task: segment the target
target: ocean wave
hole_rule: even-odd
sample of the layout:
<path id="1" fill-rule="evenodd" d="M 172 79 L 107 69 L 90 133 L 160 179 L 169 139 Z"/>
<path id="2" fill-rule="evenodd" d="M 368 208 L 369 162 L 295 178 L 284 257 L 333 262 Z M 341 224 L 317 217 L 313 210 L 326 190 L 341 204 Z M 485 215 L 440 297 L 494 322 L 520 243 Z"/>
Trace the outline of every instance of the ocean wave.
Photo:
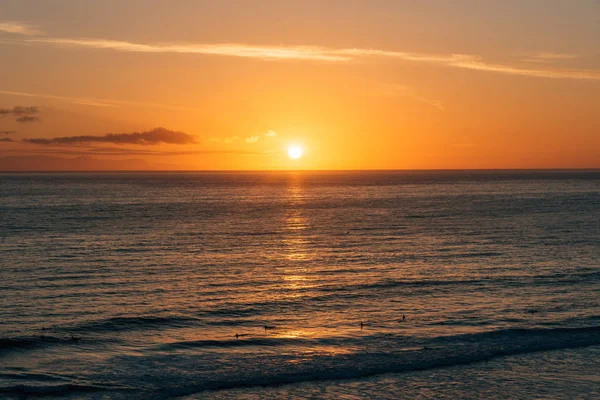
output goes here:
<path id="1" fill-rule="evenodd" d="M 177 342 L 161 345 L 156 348 L 159 350 L 168 350 L 182 348 L 218 348 L 241 347 L 257 346 L 272 347 L 291 345 L 314 345 L 316 341 L 300 338 L 280 338 L 258 337 L 249 337 L 249 335 L 241 335 L 240 338 L 236 338 L 220 340 L 208 340 L 186 341 Z"/>
<path id="2" fill-rule="evenodd" d="M 323 292 L 354 292 L 358 290 L 391 288 L 398 287 L 417 288 L 459 286 L 472 286 L 493 285 L 497 286 L 502 285 L 509 285 L 513 287 L 528 286 L 534 284 L 539 284 L 557 286 L 583 282 L 589 282 L 595 280 L 600 279 L 600 272 L 587 272 L 585 273 L 534 275 L 520 275 L 499 277 L 495 276 L 486 277 L 471 279 L 424 279 L 420 280 L 410 279 L 403 280 L 399 279 L 390 279 L 369 283 L 360 283 L 341 286 L 342 285 L 323 286 L 318 289 Z"/>
<path id="3" fill-rule="evenodd" d="M 42 335 L 38 336 L 34 336 L 10 338 L 0 338 L 0 355 L 3 351 L 36 349 L 60 345 L 65 345 L 79 343 L 79 338 L 75 341 L 70 337 L 66 336 L 62 337 L 53 335 Z"/>
<path id="4" fill-rule="evenodd" d="M 231 376 L 216 374 L 211 377 L 203 377 L 201 384 L 172 387 L 164 387 L 155 389 L 162 395 L 181 396 L 210 391 L 259 386 L 271 386 L 311 381 L 353 379 L 388 373 L 400 373 L 469 364 L 486 361 L 499 357 L 547 351 L 600 345 L 600 326 L 578 328 L 556 328 L 552 329 L 532 328 L 519 328 L 445 337 L 406 349 L 406 339 L 396 337 L 396 350 L 389 339 L 379 350 L 313 358 L 307 363 L 284 363 L 263 368 L 258 365 L 248 367 L 244 374 Z"/>
<path id="5" fill-rule="evenodd" d="M 9 368 L 7 372 L 0 372 L 0 379 L 8 379 L 21 381 L 26 380 L 32 380 L 48 382 L 64 382 L 69 380 L 69 377 L 62 376 L 54 374 L 40 373 L 35 373 L 20 371 L 14 371 Z"/>
<path id="6" fill-rule="evenodd" d="M 70 395 L 80 393 L 87 393 L 103 391 L 107 389 L 97 386 L 73 384 L 41 385 L 18 384 L 20 385 L 4 386 L 0 386 L 0 394 L 10 395 L 31 396 L 41 396 Z"/>
<path id="7" fill-rule="evenodd" d="M 358 290 L 376 289 L 400 287 L 420 288 L 444 286 L 469 285 L 479 285 L 485 283 L 485 280 L 480 279 L 462 280 L 402 280 L 389 279 L 371 283 L 361 283 L 341 286 L 336 285 L 320 287 L 320 291 L 327 292 L 354 292 Z"/>
<path id="8" fill-rule="evenodd" d="M 588 326 L 586 327 L 564 327 L 542 328 L 537 327 L 531 328 L 511 328 L 494 330 L 483 332 L 445 336 L 440 337 L 436 340 L 445 340 L 449 338 L 456 340 L 456 339 L 483 342 L 485 338 L 499 338 L 510 339 L 514 337 L 540 336 L 559 339 L 560 338 L 579 337 L 581 336 L 590 337 L 597 340 L 600 345 L 600 326 Z"/>
<path id="9" fill-rule="evenodd" d="M 0 338 L 0 350 L 7 349 L 21 348 L 34 347 L 40 341 L 32 338 Z"/>
<path id="10" fill-rule="evenodd" d="M 457 214 L 413 214 L 411 215 L 405 215 L 404 218 L 407 219 L 426 219 L 445 218 L 452 217 L 456 215 Z"/>
<path id="11" fill-rule="evenodd" d="M 73 326 L 69 327 L 69 331 L 80 332 L 102 332 L 106 331 L 113 332 L 118 331 L 141 330 L 152 328 L 185 326 L 198 321 L 196 318 L 185 316 L 136 316 L 129 317 L 123 316 L 91 321 L 86 321 Z"/>
<path id="12" fill-rule="evenodd" d="M 71 342 L 70 338 L 62 338 L 53 336 L 41 335 L 39 336 L 18 337 L 14 338 L 0 338 L 0 351 L 4 350 L 25 349 L 36 348 L 48 346 L 56 344 Z"/>
<path id="13" fill-rule="evenodd" d="M 424 343 L 415 338 L 411 338 L 388 333 L 376 333 L 370 336 L 353 338 L 345 337 L 311 338 L 265 337 L 258 335 L 243 334 L 238 338 L 233 337 L 226 339 L 183 341 L 164 344 L 157 346 L 156 350 L 166 350 L 180 348 L 191 348 L 214 347 L 222 348 L 233 347 L 262 346 L 268 347 L 287 346 L 315 346 L 324 345 L 333 346 L 337 345 L 354 346 L 365 344 L 375 345 L 379 342 L 402 341 L 402 343 L 395 343 L 402 345 L 413 342 Z M 450 341 L 473 342 L 485 343 L 495 339 L 510 339 L 514 337 L 540 336 L 557 338 L 573 336 L 595 336 L 600 345 L 600 325 L 591 327 L 571 328 L 512 328 L 465 334 L 442 336 L 433 339 L 432 343 L 438 342 L 442 343 Z"/>
<path id="14" fill-rule="evenodd" d="M 4 377 L 11 379 L 35 380 L 39 382 L 0 387 L 0 398 L 4 394 L 39 396 L 72 394 L 105 390 L 120 390 L 137 378 L 136 371 L 148 371 L 150 376 L 144 375 L 144 384 L 135 390 L 150 391 L 148 398 L 187 395 L 209 391 L 256 386 L 268 386 L 309 381 L 352 379 L 387 373 L 398 373 L 475 363 L 499 357 L 545 351 L 600 345 L 600 326 L 539 328 L 513 328 L 444 336 L 429 339 L 388 333 L 376 333 L 367 336 L 351 337 L 302 338 L 247 336 L 217 340 L 184 341 L 154 346 L 135 356 L 120 355 L 116 360 L 122 371 L 131 371 L 132 375 L 107 377 L 104 371 L 98 379 L 90 379 L 90 384 L 81 385 L 77 382 L 52 382 L 25 374 Z M 227 362 L 217 369 L 204 368 L 196 370 L 199 356 L 188 349 L 208 350 L 215 347 L 220 354 L 231 354 L 230 363 L 243 361 L 244 369 L 226 368 Z M 3 339 L 1 343 L 27 346 L 39 340 L 31 338 Z M 277 347 L 286 348 L 277 358 L 270 357 L 267 364 L 261 361 Z M 171 366 L 167 372 L 148 368 L 166 364 Z M 309 358 L 302 358 L 303 348 L 311 354 Z M 195 369 L 194 376 L 188 376 L 190 368 Z M 68 339 L 59 339 L 59 343 L 66 343 Z M 235 348 L 244 349 L 239 354 Z M 145 379 L 156 375 L 156 379 Z M 189 378 L 198 383 L 191 384 Z M 175 350 L 184 350 L 175 354 Z"/>
<path id="15" fill-rule="evenodd" d="M 71 335 L 76 334 L 81 335 L 85 333 L 95 333 L 100 334 L 105 333 L 129 331 L 135 330 L 158 329 L 161 327 L 174 327 L 189 326 L 191 323 L 199 321 L 195 318 L 178 316 L 168 317 L 146 316 L 138 317 L 115 317 L 101 320 L 87 321 L 72 325 L 66 326 L 56 326 L 38 335 L 0 338 L 0 352 L 21 349 L 34 349 L 51 346 L 73 344 L 74 342 L 79 343 L 79 339 L 85 342 L 93 341 L 95 343 L 110 341 L 102 336 L 95 336 L 92 340 L 86 337 L 80 338 L 74 341 Z"/>

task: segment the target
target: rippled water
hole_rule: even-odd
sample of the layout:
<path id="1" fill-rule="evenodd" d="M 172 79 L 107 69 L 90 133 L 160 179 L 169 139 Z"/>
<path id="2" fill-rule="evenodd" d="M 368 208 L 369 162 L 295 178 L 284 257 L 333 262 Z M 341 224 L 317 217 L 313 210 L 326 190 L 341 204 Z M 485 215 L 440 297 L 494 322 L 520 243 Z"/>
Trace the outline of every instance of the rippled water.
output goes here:
<path id="1" fill-rule="evenodd" d="M 600 172 L 408 172 L 128 174 L 2 174 L 0 178 L 0 396 L 17 396 L 23 393 L 119 398 L 144 398 L 180 395 L 218 395 L 213 390 L 318 380 L 359 378 L 376 374 L 413 371 L 494 359 L 499 356 L 600 345 Z"/>

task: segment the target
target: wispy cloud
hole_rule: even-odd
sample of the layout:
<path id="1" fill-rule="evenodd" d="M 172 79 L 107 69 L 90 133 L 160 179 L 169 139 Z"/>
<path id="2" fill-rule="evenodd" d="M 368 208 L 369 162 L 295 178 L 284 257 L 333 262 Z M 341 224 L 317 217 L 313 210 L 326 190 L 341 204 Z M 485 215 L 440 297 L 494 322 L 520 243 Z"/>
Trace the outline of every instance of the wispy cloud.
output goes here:
<path id="1" fill-rule="evenodd" d="M 371 58 L 386 58 L 405 62 L 422 63 L 462 69 L 541 78 L 558 79 L 600 80 L 600 70 L 541 68 L 526 68 L 505 64 L 497 64 L 485 62 L 480 56 L 467 54 L 431 54 L 375 49 L 352 48 L 340 49 L 317 46 L 266 46 L 242 44 L 146 44 L 115 40 L 41 37 L 11 40 L 12 43 L 34 43 L 65 47 L 73 47 L 97 49 L 107 49 L 125 52 L 164 53 L 179 53 L 209 55 L 241 57 L 259 59 L 268 61 L 277 60 L 290 60 L 346 63 Z M 552 53 L 539 53 L 544 57 L 557 57 Z"/>
<path id="2" fill-rule="evenodd" d="M 547 52 L 539 52 L 528 55 L 523 61 L 527 62 L 536 63 L 550 63 L 558 61 L 572 60 L 578 58 L 578 56 L 574 54 L 570 54 Z"/>
<path id="3" fill-rule="evenodd" d="M 473 59 L 471 60 L 448 64 L 448 66 L 486 72 L 493 72 L 513 75 L 517 75 L 540 78 L 559 79 L 588 80 L 600 81 L 600 70 L 561 69 L 553 69 L 549 68 L 543 69 L 526 68 L 497 64 L 490 64 Z"/>
<path id="4" fill-rule="evenodd" d="M 22 22 L 10 21 L 0 21 L 0 32 L 12 34 L 24 35 L 28 36 L 41 35 L 45 33 L 34 26 Z"/>
<path id="5" fill-rule="evenodd" d="M 439 101 L 426 98 L 418 94 L 411 88 L 407 86 L 401 85 L 384 85 L 385 89 L 382 93 L 389 96 L 396 96 L 407 97 L 441 110 L 446 109 L 443 103 Z"/>
<path id="6" fill-rule="evenodd" d="M 0 142 L 14 142 L 16 141 L 10 138 L 0 138 Z"/>
<path id="7" fill-rule="evenodd" d="M 135 144 L 136 145 L 153 145 L 162 143 L 173 144 L 189 144 L 196 143 L 196 137 L 183 132 L 169 130 L 164 128 L 158 128 L 145 132 L 123 133 L 110 133 L 105 135 L 99 136 L 88 135 L 51 138 L 40 138 L 24 139 L 23 142 L 44 145 L 73 145 L 89 143 Z"/>
<path id="8" fill-rule="evenodd" d="M 2 131 L 0 131 L 0 135 L 7 135 L 16 133 L 16 131 L 12 131 L 4 130 Z"/>
<path id="9" fill-rule="evenodd" d="M 49 94 L 25 92 L 5 90 L 0 89 L 0 94 L 22 97 L 37 98 L 56 100 L 68 103 L 88 106 L 105 107 L 121 107 L 125 106 L 130 107 L 143 107 L 176 110 L 185 110 L 190 111 L 190 108 L 167 105 L 163 104 L 144 102 L 126 101 L 122 101 L 91 98 L 62 96 Z"/>
<path id="10" fill-rule="evenodd" d="M 276 137 L 277 135 L 277 133 L 275 131 L 272 130 L 268 131 L 265 135 L 265 136 L 270 137 Z"/>
<path id="11" fill-rule="evenodd" d="M 0 31 L 35 37 L 15 39 L 4 39 L 3 43 L 40 44 L 65 47 L 96 49 L 106 49 L 125 52 L 158 53 L 177 53 L 252 58 L 270 61 L 277 60 L 290 60 L 332 62 L 344 63 L 366 58 L 390 58 L 406 62 L 425 63 L 457 68 L 480 71 L 541 78 L 558 79 L 600 80 L 600 70 L 541 68 L 526 68 L 505 64 L 486 63 L 480 56 L 467 54 L 431 54 L 367 48 L 351 48 L 339 49 L 320 46 L 285 46 L 257 45 L 233 43 L 218 44 L 194 43 L 138 43 L 120 40 L 114 40 L 99 38 L 63 38 L 42 36 L 43 32 L 29 25 L 18 22 L 0 21 Z M 571 54 L 563 54 L 548 52 L 540 52 L 529 58 L 542 63 L 554 60 L 562 60 L 576 58 Z"/>
<path id="12" fill-rule="evenodd" d="M 259 136 L 252 136 L 245 139 L 246 144 L 247 143 L 254 143 L 258 142 L 259 138 Z"/>
<path id="13" fill-rule="evenodd" d="M 23 39 L 21 42 L 46 44 L 69 47 L 79 47 L 99 49 L 108 49 L 127 52 L 158 53 L 179 53 L 213 55 L 242 57 L 249 58 L 256 58 L 268 60 L 305 60 L 334 62 L 349 61 L 353 58 L 349 55 L 339 54 L 320 47 L 310 46 L 258 46 L 242 44 L 143 44 L 124 41 L 100 39 L 41 38 Z"/>

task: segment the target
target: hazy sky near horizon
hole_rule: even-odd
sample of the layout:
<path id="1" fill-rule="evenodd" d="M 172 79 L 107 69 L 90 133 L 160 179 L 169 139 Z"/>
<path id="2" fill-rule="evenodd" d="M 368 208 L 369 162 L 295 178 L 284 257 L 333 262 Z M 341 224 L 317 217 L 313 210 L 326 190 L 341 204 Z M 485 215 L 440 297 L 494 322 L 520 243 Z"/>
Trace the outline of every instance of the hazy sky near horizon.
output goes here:
<path id="1" fill-rule="evenodd" d="M 333 0 L 329 1 L 237 0 L 206 1 L 112 0 L 1 0 L 0 9 L 0 157 L 19 156 L 91 157 L 108 160 L 139 158 L 159 168 L 208 169 L 533 168 L 600 168 L 600 0 L 421 0 Z M 289 145 L 301 146 L 306 154 L 297 161 L 286 156 Z"/>

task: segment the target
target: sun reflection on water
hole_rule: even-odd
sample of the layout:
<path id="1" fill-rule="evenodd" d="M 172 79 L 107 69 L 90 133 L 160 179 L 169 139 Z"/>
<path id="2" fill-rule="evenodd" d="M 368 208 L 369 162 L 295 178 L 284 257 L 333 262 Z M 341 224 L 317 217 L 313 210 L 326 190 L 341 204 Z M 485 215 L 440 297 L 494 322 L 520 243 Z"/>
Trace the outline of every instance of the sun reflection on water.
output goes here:
<path id="1" fill-rule="evenodd" d="M 283 282 L 282 287 L 286 292 L 285 297 L 297 298 L 306 295 L 315 285 L 315 278 L 310 275 L 313 270 L 312 263 L 318 255 L 311 243 L 311 220 L 306 214 L 305 205 L 307 201 L 307 193 L 301 183 L 299 175 L 292 175 L 290 183 L 286 189 L 286 196 L 287 208 L 283 217 L 281 243 L 283 248 L 281 254 L 283 261 L 281 269 Z"/>
<path id="2" fill-rule="evenodd" d="M 311 220 L 305 215 L 304 208 L 306 201 L 306 195 L 303 188 L 297 178 L 294 176 L 293 180 L 287 188 L 286 197 L 289 207 L 284 218 L 283 225 L 283 236 L 281 240 L 286 250 L 283 254 L 287 261 L 306 261 L 314 259 L 315 255 L 310 249 L 309 233 L 311 228 Z"/>

